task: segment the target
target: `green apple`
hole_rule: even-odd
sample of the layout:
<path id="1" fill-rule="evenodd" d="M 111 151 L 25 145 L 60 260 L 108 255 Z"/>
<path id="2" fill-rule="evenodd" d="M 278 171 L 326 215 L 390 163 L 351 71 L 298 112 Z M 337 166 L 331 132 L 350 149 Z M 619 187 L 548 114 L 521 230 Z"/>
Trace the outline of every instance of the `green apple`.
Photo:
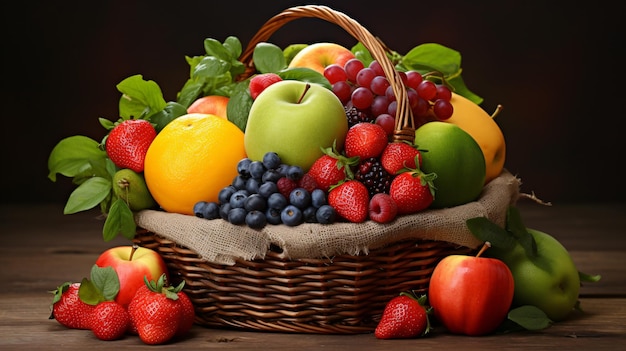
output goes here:
<path id="1" fill-rule="evenodd" d="M 342 150 L 348 128 L 344 106 L 332 91 L 317 84 L 293 80 L 285 80 L 273 84 L 265 89 L 254 101 L 250 109 L 244 137 L 244 145 L 247 156 L 253 160 L 261 160 L 267 152 L 275 152 L 280 156 L 283 163 L 301 166 L 306 172 L 318 157 L 323 155 L 322 150 L 333 146 L 336 141 L 336 150 Z"/>
<path id="2" fill-rule="evenodd" d="M 438 177 L 434 180 L 435 190 L 435 196 L 430 208 L 442 208 L 458 206 L 476 200 L 482 191 L 485 182 L 486 172 L 484 155 L 480 147 L 473 137 L 457 125 L 439 121 L 435 121 L 424 124 L 415 130 L 415 143 L 421 152 L 422 160 L 421 170 L 427 173 L 436 173 Z"/>
<path id="3" fill-rule="evenodd" d="M 534 229 L 525 228 L 535 241 L 536 253 L 530 254 L 519 241 L 512 249 L 501 249 L 494 247 L 489 251 L 488 255 L 498 258 L 507 264 L 513 275 L 515 283 L 513 306 L 533 305 L 542 310 L 552 321 L 560 321 L 565 319 L 575 307 L 578 301 L 580 286 L 580 280 L 579 273 L 569 253 L 563 245 L 551 235 Z"/>

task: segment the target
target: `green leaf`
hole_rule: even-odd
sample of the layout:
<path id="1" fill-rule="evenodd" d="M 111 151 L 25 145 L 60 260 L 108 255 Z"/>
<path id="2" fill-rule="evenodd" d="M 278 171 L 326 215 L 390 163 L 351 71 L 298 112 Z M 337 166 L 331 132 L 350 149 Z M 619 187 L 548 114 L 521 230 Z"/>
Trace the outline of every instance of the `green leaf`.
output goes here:
<path id="1" fill-rule="evenodd" d="M 67 137 L 61 140 L 53 149 L 48 159 L 48 167 L 49 171 L 48 178 L 53 181 L 56 181 L 56 174 L 61 174 L 68 177 L 72 177 L 84 171 L 90 167 L 90 161 L 95 160 L 101 160 L 107 157 L 106 152 L 99 148 L 99 143 L 91 138 L 84 136 L 79 135 Z"/>
<path id="2" fill-rule="evenodd" d="M 204 48 L 207 56 L 212 56 L 227 62 L 230 62 L 234 56 L 224 45 L 217 40 L 212 38 L 206 38 L 204 41 Z M 230 43 L 232 46 L 232 38 Z"/>
<path id="3" fill-rule="evenodd" d="M 296 80 L 304 82 L 312 83 L 320 85 L 330 90 L 332 89 L 330 82 L 321 74 L 313 69 L 301 67 L 292 68 L 286 69 L 276 73 L 284 80 Z"/>
<path id="4" fill-rule="evenodd" d="M 90 209 L 95 207 L 111 193 L 112 188 L 111 180 L 100 177 L 93 177 L 88 179 L 77 187 L 70 195 L 64 209 L 64 214 L 71 214 Z"/>
<path id="5" fill-rule="evenodd" d="M 515 240 L 507 231 L 485 217 L 476 217 L 466 220 L 466 224 L 471 233 L 482 242 L 490 242 L 492 247 L 503 250 L 510 250 L 514 248 L 516 244 Z"/>
<path id="6" fill-rule="evenodd" d="M 242 47 L 241 42 L 237 37 L 233 36 L 228 36 L 224 42 L 223 45 L 226 50 L 230 53 L 231 58 L 232 58 L 236 59 L 240 57 L 243 51 Z"/>
<path id="7" fill-rule="evenodd" d="M 283 55 L 285 60 L 285 64 L 288 65 L 296 55 L 299 52 L 303 49 L 309 45 L 307 44 L 291 44 L 286 47 L 283 51 Z"/>
<path id="8" fill-rule="evenodd" d="M 524 305 L 510 310 L 508 315 L 508 319 L 514 322 L 524 328 L 524 329 L 533 331 L 540 330 L 550 327 L 553 323 L 542 310 L 534 306 L 530 305 Z"/>
<path id="9" fill-rule="evenodd" d="M 192 73 L 191 77 L 192 79 L 207 78 L 212 78 L 221 76 L 229 72 L 231 66 L 230 62 L 211 56 L 206 56 L 198 63 Z"/>
<path id="10" fill-rule="evenodd" d="M 518 209 L 514 206 L 510 206 L 507 210 L 507 217 L 506 228 L 516 239 L 524 249 L 528 257 L 532 258 L 537 256 L 537 246 L 534 238 L 528 231 L 522 220 L 521 215 Z"/>
<path id="11" fill-rule="evenodd" d="M 402 59 L 402 63 L 406 68 L 414 70 L 425 71 L 434 70 L 442 73 L 447 76 L 449 75 L 453 76 L 459 74 L 461 67 L 461 54 L 457 51 L 436 43 L 426 43 L 417 46 L 410 50 Z"/>
<path id="12" fill-rule="evenodd" d="M 597 282 L 601 280 L 601 275 L 590 275 L 579 271 L 579 277 L 581 282 Z"/>
<path id="13" fill-rule="evenodd" d="M 100 267 L 94 264 L 92 268 L 90 277 L 91 281 L 98 291 L 100 291 L 105 301 L 113 301 L 119 292 L 120 286 L 119 278 L 116 272 L 113 267 L 109 266 L 105 267 Z"/>
<path id="14" fill-rule="evenodd" d="M 257 44 L 253 52 L 253 61 L 256 69 L 261 73 L 276 73 L 282 70 L 287 66 L 285 58 L 283 54 L 283 50 L 279 47 L 277 45 L 265 42 L 262 42 Z"/>
<path id="15" fill-rule="evenodd" d="M 164 108 L 166 104 L 161 90 L 157 83 L 153 81 L 147 81 L 143 79 L 142 75 L 134 75 L 125 79 L 117 85 L 117 89 L 122 93 L 119 103 L 119 114 L 123 119 L 127 119 L 136 118 L 134 119 L 146 118 L 153 114 L 158 112 Z"/>
<path id="16" fill-rule="evenodd" d="M 245 132 L 249 112 L 253 102 L 248 90 L 249 80 L 246 80 L 236 85 L 227 104 L 227 112 L 228 120 L 237 126 L 241 130 Z"/>
<path id="17" fill-rule="evenodd" d="M 78 294 L 80 299 L 85 303 L 91 305 L 96 305 L 100 302 L 105 301 L 104 297 L 99 289 L 95 285 L 92 281 L 86 278 L 83 278 L 80 285 Z"/>
<path id="18" fill-rule="evenodd" d="M 157 132 L 158 133 L 170 122 L 176 118 L 183 115 L 187 113 L 187 108 L 184 106 L 176 102 L 168 102 L 164 109 L 150 117 L 150 121 L 154 124 Z"/>
<path id="19" fill-rule="evenodd" d="M 116 237 L 120 232 L 126 239 L 132 240 L 136 233 L 136 225 L 133 214 L 126 202 L 118 198 L 112 204 L 104 224 L 103 231 L 103 237 L 104 241 L 110 241 Z"/>

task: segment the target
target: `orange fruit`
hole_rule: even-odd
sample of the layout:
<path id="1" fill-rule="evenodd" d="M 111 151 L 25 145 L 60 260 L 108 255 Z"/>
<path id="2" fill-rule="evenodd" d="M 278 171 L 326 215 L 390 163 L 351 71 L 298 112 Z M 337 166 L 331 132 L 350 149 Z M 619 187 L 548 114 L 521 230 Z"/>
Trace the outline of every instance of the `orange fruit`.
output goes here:
<path id="1" fill-rule="evenodd" d="M 199 201 L 217 201 L 219 190 L 230 184 L 237 173 L 237 163 L 246 156 L 244 146 L 244 133 L 233 123 L 216 115 L 195 113 L 181 116 L 173 120 L 161 130 L 148 149 L 145 159 L 144 177 L 149 190 L 156 202 L 167 212 L 193 215 L 193 206 Z"/>
<path id="2" fill-rule="evenodd" d="M 223 118 L 227 118 L 227 106 L 229 101 L 228 97 L 217 95 L 209 95 L 196 99 L 188 108 L 186 113 L 195 113 L 212 114 Z"/>
<path id="3" fill-rule="evenodd" d="M 489 182 L 500 175 L 504 167 L 506 155 L 506 144 L 504 136 L 499 126 L 491 116 L 481 107 L 470 100 L 453 92 L 451 101 L 454 109 L 453 115 L 445 121 L 459 126 L 473 137 L 479 145 L 484 155 L 486 166 L 486 173 L 485 184 Z"/>

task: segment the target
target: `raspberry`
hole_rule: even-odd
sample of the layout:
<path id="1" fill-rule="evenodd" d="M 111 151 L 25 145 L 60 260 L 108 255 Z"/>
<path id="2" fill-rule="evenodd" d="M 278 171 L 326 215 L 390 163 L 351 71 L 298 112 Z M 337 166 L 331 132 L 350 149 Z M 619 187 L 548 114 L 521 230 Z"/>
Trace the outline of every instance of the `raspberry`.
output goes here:
<path id="1" fill-rule="evenodd" d="M 290 199 L 289 198 L 291 191 L 292 191 L 298 187 L 298 182 L 287 177 L 282 177 L 278 180 L 277 184 L 278 190 L 281 194 L 285 196 L 286 199 Z"/>

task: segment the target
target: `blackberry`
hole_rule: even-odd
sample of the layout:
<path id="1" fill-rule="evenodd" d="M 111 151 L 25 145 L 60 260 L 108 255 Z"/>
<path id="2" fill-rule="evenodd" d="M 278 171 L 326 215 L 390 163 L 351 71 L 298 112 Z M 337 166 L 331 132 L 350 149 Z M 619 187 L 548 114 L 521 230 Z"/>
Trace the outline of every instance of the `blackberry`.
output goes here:
<path id="1" fill-rule="evenodd" d="M 360 112 L 357 108 L 353 107 L 344 106 L 346 113 L 349 128 L 353 126 L 358 123 L 365 122 L 373 122 L 373 118 L 372 120 L 365 112 L 361 111 Z"/>
<path id="2" fill-rule="evenodd" d="M 367 187 L 370 198 L 377 193 L 388 193 L 393 176 L 384 169 L 379 159 L 375 158 L 368 158 L 361 162 L 355 175 L 355 179 L 359 180 Z"/>

